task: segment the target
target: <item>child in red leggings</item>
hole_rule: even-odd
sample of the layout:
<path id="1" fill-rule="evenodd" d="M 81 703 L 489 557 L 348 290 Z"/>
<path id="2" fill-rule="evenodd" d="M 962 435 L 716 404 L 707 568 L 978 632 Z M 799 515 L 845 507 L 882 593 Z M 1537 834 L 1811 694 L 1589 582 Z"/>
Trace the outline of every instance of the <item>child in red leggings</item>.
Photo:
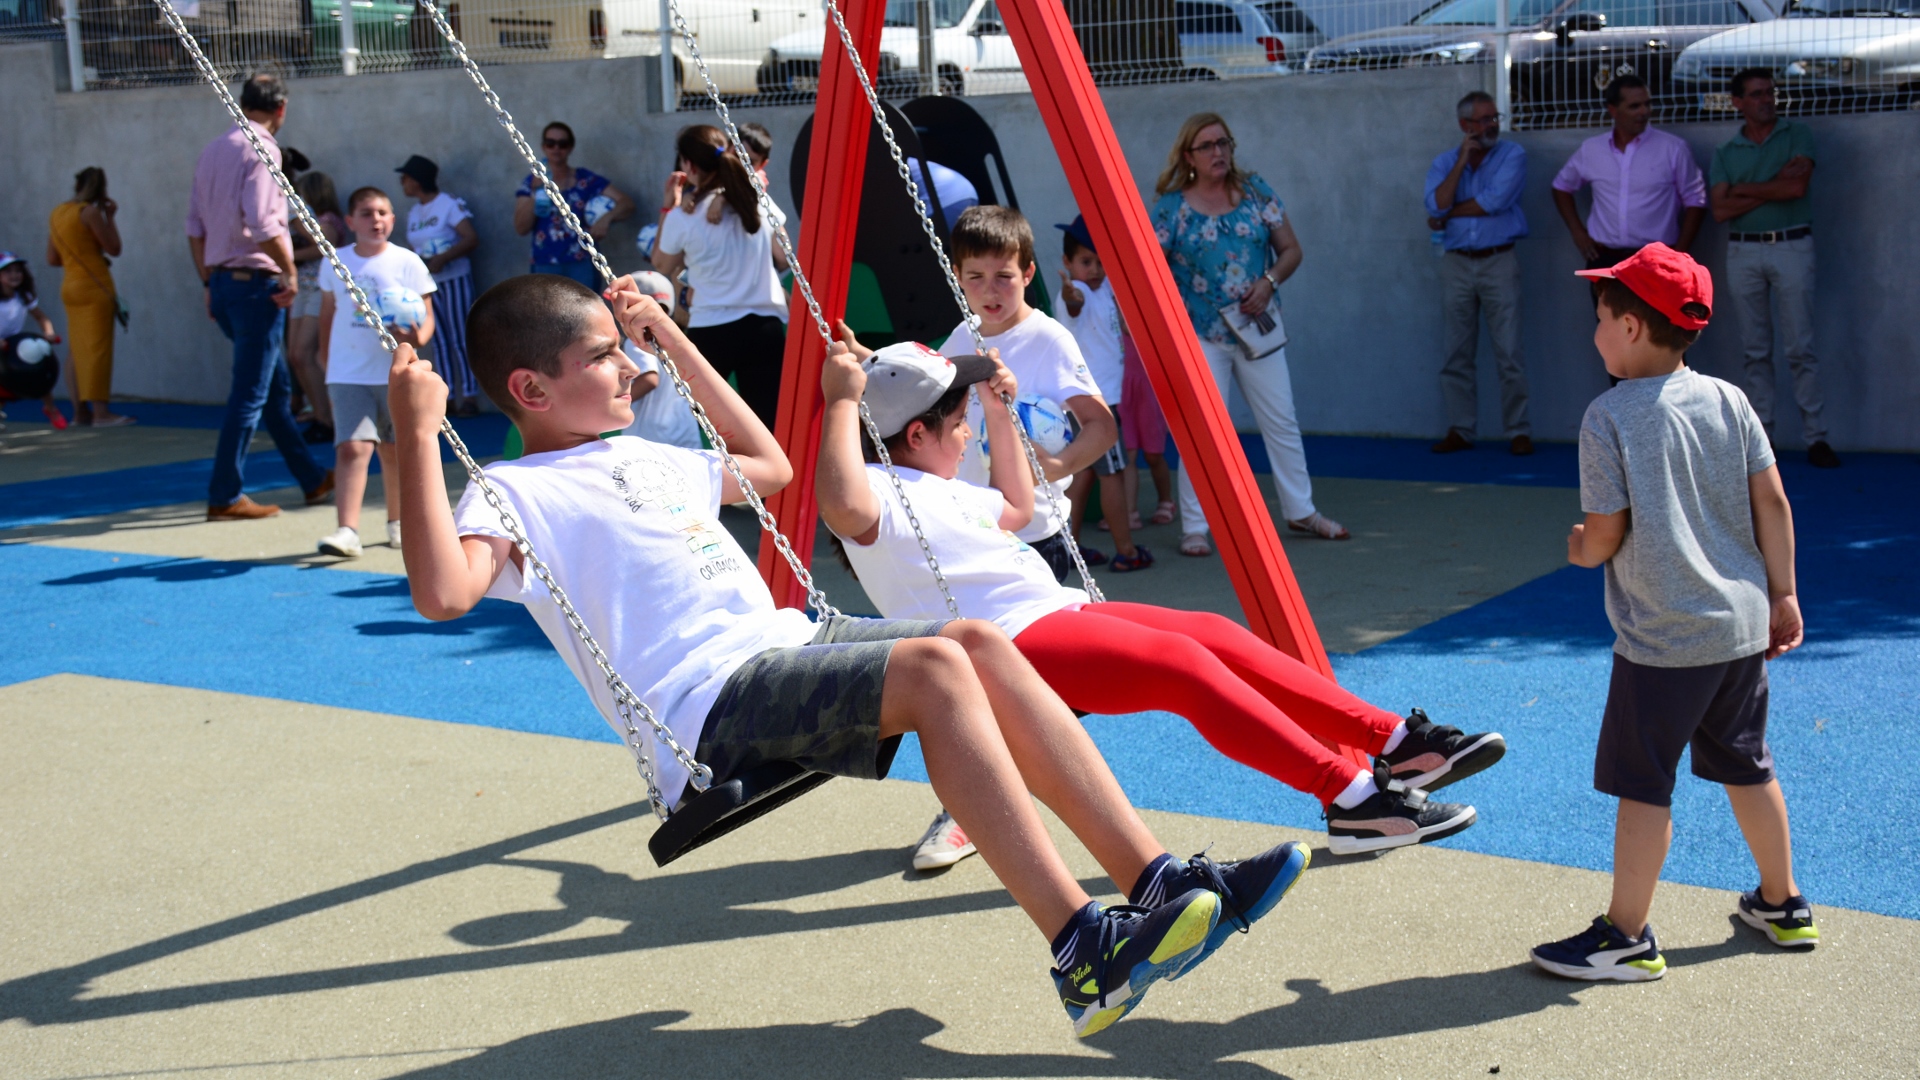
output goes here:
<path id="1" fill-rule="evenodd" d="M 1503 756 L 1505 743 L 1497 733 L 1470 735 L 1431 723 L 1418 709 L 1405 719 L 1368 704 L 1225 617 L 1129 603 L 1087 603 L 1084 593 L 1058 585 L 1046 563 L 1012 533 L 1032 514 L 1034 489 L 1027 463 L 1002 409 L 987 409 L 991 488 L 952 479 L 971 434 L 962 409 L 971 381 L 991 378 L 1005 391 L 1013 378 L 993 357 L 959 365 L 914 343 L 904 343 L 873 353 L 840 347 L 829 357 L 823 379 L 827 403 L 816 483 L 822 514 L 870 597 L 886 618 L 944 618 L 948 609 L 921 550 L 916 521 L 963 616 L 994 620 L 1057 693 L 1077 711 L 1110 713 L 1162 710 L 1182 715 L 1220 752 L 1319 799 L 1326 811 L 1330 850 L 1339 855 L 1439 840 L 1473 824 L 1473 807 L 1427 801 L 1417 790 L 1439 788 L 1485 768 Z M 923 866 L 949 864 L 968 853 L 966 840 L 943 814 L 922 842 Z M 860 426 L 857 407 L 863 399 L 880 433 L 906 497 L 904 504 Z M 1373 770 L 1359 768 L 1318 739 L 1362 749 L 1376 758 Z"/>

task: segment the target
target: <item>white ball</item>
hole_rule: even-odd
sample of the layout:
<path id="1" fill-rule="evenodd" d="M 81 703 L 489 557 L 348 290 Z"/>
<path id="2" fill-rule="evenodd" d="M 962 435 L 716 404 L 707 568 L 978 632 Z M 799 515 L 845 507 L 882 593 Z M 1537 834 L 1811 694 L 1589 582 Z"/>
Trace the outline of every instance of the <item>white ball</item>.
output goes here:
<path id="1" fill-rule="evenodd" d="M 46 338 L 37 336 L 23 336 L 14 349 L 15 355 L 19 361 L 30 365 L 39 363 L 53 354 L 53 346 Z"/>
<path id="2" fill-rule="evenodd" d="M 603 194 L 595 197 L 587 202 L 584 207 L 584 223 L 590 226 L 609 213 L 615 208 L 615 200 Z"/>
<path id="3" fill-rule="evenodd" d="M 1071 442 L 1075 433 L 1075 426 L 1068 411 L 1052 400 L 1036 395 L 1023 394 L 1016 399 L 1015 410 L 1033 443 L 1050 454 L 1057 454 Z"/>
<path id="4" fill-rule="evenodd" d="M 393 286 L 380 290 L 375 300 L 375 305 L 380 312 L 383 323 L 391 327 L 406 330 L 416 329 L 424 323 L 426 316 L 426 304 L 420 294 L 401 286 Z"/>
<path id="5" fill-rule="evenodd" d="M 674 287 L 666 276 L 656 271 L 647 270 L 637 272 L 632 275 L 635 283 L 641 293 L 654 299 L 666 312 L 671 313 L 674 309 Z"/>
<path id="6" fill-rule="evenodd" d="M 429 259 L 452 248 L 457 238 L 446 236 L 438 236 L 421 240 L 415 249 L 415 254 L 423 260 Z"/>

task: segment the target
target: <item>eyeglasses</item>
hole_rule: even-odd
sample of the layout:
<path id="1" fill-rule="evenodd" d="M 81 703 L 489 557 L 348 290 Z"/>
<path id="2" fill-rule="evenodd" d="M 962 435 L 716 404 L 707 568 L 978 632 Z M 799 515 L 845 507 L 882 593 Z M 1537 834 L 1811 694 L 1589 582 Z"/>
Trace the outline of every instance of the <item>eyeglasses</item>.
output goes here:
<path id="1" fill-rule="evenodd" d="M 542 142 L 543 148 L 571 148 L 574 144 L 572 140 L 559 140 L 547 138 L 543 138 Z"/>
<path id="2" fill-rule="evenodd" d="M 1232 153 L 1237 144 L 1231 137 L 1222 137 L 1210 141 L 1194 144 L 1189 147 L 1190 152 L 1201 155 L 1208 155 L 1218 152 Z"/>

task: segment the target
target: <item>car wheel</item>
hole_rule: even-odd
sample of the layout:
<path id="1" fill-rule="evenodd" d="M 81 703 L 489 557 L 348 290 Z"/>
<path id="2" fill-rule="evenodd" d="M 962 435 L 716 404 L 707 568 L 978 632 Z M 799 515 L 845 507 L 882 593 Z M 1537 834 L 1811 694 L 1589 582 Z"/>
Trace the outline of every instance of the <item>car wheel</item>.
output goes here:
<path id="1" fill-rule="evenodd" d="M 1204 68 L 1188 68 L 1183 75 L 1183 81 L 1196 82 L 1205 82 L 1218 81 L 1219 77 L 1217 73 L 1210 69 Z"/>
<path id="2" fill-rule="evenodd" d="M 946 96 L 958 97 L 965 96 L 965 79 L 961 72 L 951 67 L 944 67 L 939 70 L 938 77 L 941 93 Z"/>

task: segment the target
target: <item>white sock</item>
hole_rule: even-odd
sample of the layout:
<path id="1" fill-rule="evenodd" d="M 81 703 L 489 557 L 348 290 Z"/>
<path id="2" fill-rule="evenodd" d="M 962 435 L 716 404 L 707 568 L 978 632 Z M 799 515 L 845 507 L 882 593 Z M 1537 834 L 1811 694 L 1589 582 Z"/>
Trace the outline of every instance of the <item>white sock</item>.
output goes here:
<path id="1" fill-rule="evenodd" d="M 1397 749 L 1407 734 L 1407 723 L 1403 719 L 1395 728 L 1382 750 L 1383 754 L 1390 753 Z"/>
<path id="2" fill-rule="evenodd" d="M 1370 772 L 1358 772 L 1352 781 L 1334 801 L 1335 806 L 1344 809 L 1352 809 L 1360 805 L 1379 791 Z"/>

